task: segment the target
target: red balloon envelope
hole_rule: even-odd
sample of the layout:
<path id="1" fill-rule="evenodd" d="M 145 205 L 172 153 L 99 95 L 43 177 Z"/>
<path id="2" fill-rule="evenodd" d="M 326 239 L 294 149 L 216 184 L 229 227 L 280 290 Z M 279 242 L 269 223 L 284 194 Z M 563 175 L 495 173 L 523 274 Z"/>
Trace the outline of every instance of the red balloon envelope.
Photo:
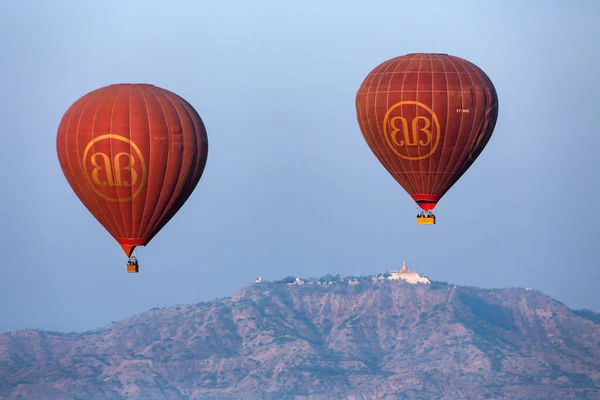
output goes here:
<path id="1" fill-rule="evenodd" d="M 57 137 L 57 151 L 60 164 L 68 183 L 85 206 L 119 243 L 129 257 L 135 247 L 146 245 L 176 213 L 186 201 L 198 183 L 205 167 L 208 150 L 208 140 L 203 122 L 193 107 L 182 98 L 167 90 L 149 84 L 115 84 L 95 90 L 78 99 L 66 112 L 59 125 Z"/>
<path id="2" fill-rule="evenodd" d="M 496 91 L 489 77 L 477 66 L 461 58 L 444 54 L 417 53 L 397 57 L 384 62 L 370 72 L 359 89 L 356 98 L 356 106 L 358 122 L 364 138 L 375 155 L 386 169 L 426 213 L 421 216 L 434 217 L 429 212 L 474 162 L 490 139 L 495 126 L 498 113 L 498 101 Z"/>

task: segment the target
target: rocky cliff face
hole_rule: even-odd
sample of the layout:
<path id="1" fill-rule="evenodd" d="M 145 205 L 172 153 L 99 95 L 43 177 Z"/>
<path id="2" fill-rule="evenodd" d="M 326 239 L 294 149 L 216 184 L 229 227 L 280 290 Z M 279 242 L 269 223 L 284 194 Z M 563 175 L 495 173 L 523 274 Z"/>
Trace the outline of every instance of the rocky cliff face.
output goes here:
<path id="1" fill-rule="evenodd" d="M 363 279 L 354 284 L 342 279 L 328 285 L 261 282 L 245 288 L 231 298 L 185 306 L 156 309 L 95 331 L 71 334 L 36 331 L 21 331 L 0 335 L 0 397 L 10 399 L 214 399 L 338 399 L 566 399 L 579 398 L 600 399 L 600 315 L 589 311 L 573 311 L 549 297 L 535 291 L 516 289 L 486 290 L 435 283 L 431 285 L 412 285 L 402 281 L 374 281 Z"/>

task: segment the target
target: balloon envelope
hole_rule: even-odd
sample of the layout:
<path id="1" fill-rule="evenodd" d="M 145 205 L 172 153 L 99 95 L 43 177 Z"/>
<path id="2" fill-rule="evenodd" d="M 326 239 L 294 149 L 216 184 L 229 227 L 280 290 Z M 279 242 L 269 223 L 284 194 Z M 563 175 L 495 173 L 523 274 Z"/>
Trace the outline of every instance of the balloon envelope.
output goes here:
<path id="1" fill-rule="evenodd" d="M 198 183 L 205 167 L 208 150 L 208 142 L 205 128 L 200 117 L 193 107 L 182 98 L 167 90 L 149 84 L 115 84 L 92 91 L 79 99 L 67 110 L 59 124 L 56 143 L 58 157 L 63 173 L 74 192 L 92 214 L 121 245 L 126 254 L 130 256 L 136 246 L 145 246 L 175 214 L 183 205 Z"/>
<path id="2" fill-rule="evenodd" d="M 444 54 L 417 53 L 401 56 L 385 61 L 369 73 L 358 90 L 356 97 L 357 122 L 368 145 L 385 168 L 423 210 L 432 210 L 445 193 L 450 189 L 472 164 L 489 141 L 496 123 L 498 112 L 498 101 L 495 89 L 490 79 L 479 67 L 464 59 Z"/>

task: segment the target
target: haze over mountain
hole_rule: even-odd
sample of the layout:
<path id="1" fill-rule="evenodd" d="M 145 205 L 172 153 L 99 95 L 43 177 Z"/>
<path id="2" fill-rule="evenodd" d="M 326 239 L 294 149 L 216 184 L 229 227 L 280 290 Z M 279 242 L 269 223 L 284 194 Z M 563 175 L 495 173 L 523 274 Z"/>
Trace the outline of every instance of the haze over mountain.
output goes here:
<path id="1" fill-rule="evenodd" d="M 572 310 L 542 293 L 529 289 L 481 289 L 436 282 L 429 284 L 411 284 L 404 281 L 361 277 L 327 276 L 319 279 L 297 280 L 290 278 L 275 282 L 257 282 L 242 289 L 232 297 L 209 302 L 156 309 L 98 329 L 81 333 L 63 333 L 27 330 L 0 335 L 0 397 L 8 399 L 256 399 L 332 399 L 547 399 L 600 398 L 600 314 L 587 310 Z"/>

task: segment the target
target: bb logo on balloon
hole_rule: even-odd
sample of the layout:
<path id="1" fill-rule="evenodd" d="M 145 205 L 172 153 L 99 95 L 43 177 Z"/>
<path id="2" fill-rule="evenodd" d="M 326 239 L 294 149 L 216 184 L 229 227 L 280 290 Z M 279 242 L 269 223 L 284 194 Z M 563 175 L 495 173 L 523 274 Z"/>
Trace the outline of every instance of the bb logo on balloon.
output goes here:
<path id="1" fill-rule="evenodd" d="M 440 138 L 440 126 L 438 118 L 432 109 L 422 103 L 415 101 L 401 101 L 391 106 L 386 113 L 383 123 L 383 131 L 386 142 L 392 151 L 401 158 L 409 160 L 419 160 L 427 158 L 435 152 L 438 146 Z"/>
<path id="2" fill-rule="evenodd" d="M 113 134 L 105 134 L 97 137 L 88 143 L 84 151 L 82 161 L 85 178 L 88 184 L 95 193 L 110 202 L 123 202 L 130 201 L 138 196 L 145 185 L 147 180 L 147 168 L 142 153 L 136 144 L 128 138 Z"/>

